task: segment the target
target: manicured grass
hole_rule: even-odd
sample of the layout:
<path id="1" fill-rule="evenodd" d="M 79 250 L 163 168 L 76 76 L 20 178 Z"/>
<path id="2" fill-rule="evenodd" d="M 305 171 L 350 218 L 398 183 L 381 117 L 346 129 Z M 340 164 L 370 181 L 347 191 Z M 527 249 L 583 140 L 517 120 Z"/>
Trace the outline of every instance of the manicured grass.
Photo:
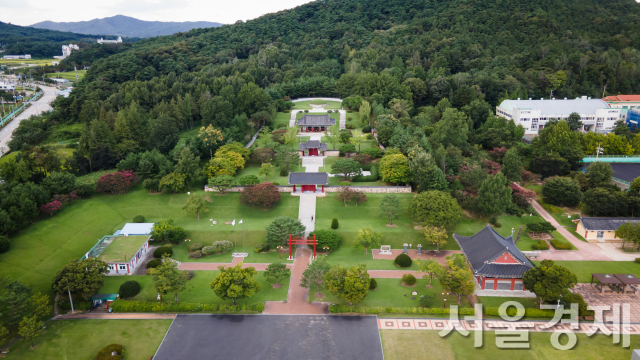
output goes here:
<path id="1" fill-rule="evenodd" d="M 10 346 L 6 359 L 37 360 L 46 359 L 55 360 L 69 359 L 86 360 L 93 359 L 100 350 L 110 344 L 122 344 L 128 359 L 147 359 L 154 355 L 171 324 L 173 320 L 95 320 L 84 319 L 80 320 L 64 320 L 47 322 L 46 331 L 34 340 L 36 346 L 33 350 L 29 349 L 30 343 L 24 340 L 18 341 Z"/>
<path id="2" fill-rule="evenodd" d="M 188 281 L 186 289 L 182 292 L 178 293 L 178 302 L 193 303 L 232 304 L 232 300 L 223 300 L 215 295 L 209 284 L 219 273 L 219 271 L 195 271 L 192 279 Z M 130 280 L 135 280 L 139 282 L 141 286 L 141 292 L 131 300 L 157 301 L 157 293 L 154 287 L 154 281 L 152 276 L 148 275 L 142 275 L 140 276 L 110 276 L 105 278 L 104 286 L 100 289 L 98 293 L 118 293 L 120 285 L 124 282 Z M 237 304 L 249 304 L 262 303 L 265 301 L 284 301 L 287 297 L 289 282 L 288 278 L 281 282 L 282 286 L 278 289 L 273 289 L 271 285 L 267 280 L 263 272 L 260 272 L 254 277 L 263 287 L 251 297 L 237 300 Z M 163 296 L 163 301 L 174 301 L 173 294 L 168 294 Z"/>
<path id="3" fill-rule="evenodd" d="M 526 308 L 534 308 L 538 309 L 539 308 L 535 298 L 530 298 L 508 297 L 497 297 L 483 296 L 479 298 L 484 308 L 493 307 L 500 307 L 504 303 L 508 301 L 513 301 L 517 302 L 521 304 Z"/>
<path id="4" fill-rule="evenodd" d="M 78 81 L 76 78 L 76 74 L 75 71 L 70 71 L 66 72 L 54 73 L 49 73 L 45 74 L 46 77 L 55 78 L 66 79 L 73 82 Z M 80 81 L 86 74 L 86 70 L 78 70 L 77 73 Z"/>
<path id="5" fill-rule="evenodd" d="M 370 290 L 367 296 L 363 302 L 355 305 L 361 306 L 396 307 L 420 307 L 419 299 L 421 295 L 430 296 L 432 297 L 431 307 L 441 307 L 443 304 L 442 288 L 438 280 L 433 279 L 432 288 L 425 288 L 429 280 L 423 280 L 419 277 L 415 287 L 405 287 L 401 285 L 401 279 L 388 279 L 378 278 L 376 281 L 379 287 L 375 290 Z M 310 289 L 310 298 L 313 301 L 320 301 L 330 302 L 336 304 L 344 304 L 348 306 L 349 302 L 343 299 L 339 299 L 327 290 L 321 290 L 325 296 L 322 300 L 315 298 L 315 286 Z M 453 305 L 457 304 L 457 296 L 453 295 L 447 295 L 447 305 Z M 460 307 L 470 307 L 467 297 L 462 296 Z M 414 291 L 418 292 L 418 295 L 410 295 Z"/>
<path id="6" fill-rule="evenodd" d="M 441 337 L 438 331 L 422 330 L 380 330 L 385 360 L 421 360 L 426 358 L 447 360 L 452 359 L 485 359 L 489 360 L 538 359 L 579 360 L 588 359 L 626 360 L 632 357 L 632 349 L 637 349 L 640 345 L 640 336 L 631 336 L 631 348 L 624 348 L 617 344 L 613 344 L 610 336 L 599 334 L 590 337 L 585 334 L 577 334 L 577 344 L 573 349 L 565 351 L 556 350 L 550 343 L 551 333 L 529 333 L 530 349 L 499 349 L 496 345 L 496 333 L 491 331 L 483 332 L 483 346 L 475 348 L 473 333 L 466 338 L 456 331 L 452 331 L 447 337 Z M 562 345 L 566 344 L 567 340 L 566 336 L 561 336 L 560 341 Z M 499 338 L 507 337 L 503 335 Z"/>
<path id="7" fill-rule="evenodd" d="M 566 268 L 576 275 L 579 283 L 587 283 L 591 282 L 591 273 L 629 274 L 633 274 L 640 277 L 640 264 L 629 261 L 555 261 L 555 264 L 562 266 Z M 540 261 L 532 261 L 536 266 L 540 264 Z"/>
<path id="8" fill-rule="evenodd" d="M 256 175 L 261 182 L 269 182 L 276 183 L 280 185 L 288 185 L 288 176 L 279 176 L 280 168 L 276 166 L 273 166 L 273 170 L 271 174 L 268 178 L 263 175 L 259 175 L 261 164 L 255 161 L 250 161 L 245 164 L 245 168 L 238 171 L 234 177 L 237 183 L 241 177 L 249 175 Z M 293 166 L 289 169 L 291 173 L 292 172 L 304 172 L 305 168 L 298 166 Z"/>
<path id="9" fill-rule="evenodd" d="M 336 101 L 314 100 L 307 101 L 295 102 L 292 110 L 310 110 L 314 109 L 309 104 L 319 105 L 324 104 L 328 104 L 323 108 L 329 110 L 329 109 L 334 110 L 341 109 L 341 103 Z"/>
<path id="10" fill-rule="evenodd" d="M 319 172 L 331 172 L 332 165 L 339 159 L 344 159 L 343 157 L 329 156 L 324 161 L 324 166 L 319 168 Z M 375 182 L 352 182 L 352 186 L 394 186 L 391 184 L 385 183 L 379 180 Z M 329 177 L 329 185 L 334 186 L 341 185 L 342 179 L 337 176 Z M 328 147 L 331 148 L 331 146 Z"/>
<path id="11" fill-rule="evenodd" d="M 355 266 L 359 264 L 365 264 L 368 270 L 418 270 L 418 266 L 416 261 L 413 261 L 411 266 L 406 268 L 401 268 L 397 266 L 393 260 L 389 260 L 373 259 L 371 249 L 368 250 L 368 254 L 364 254 L 364 249 L 356 248 L 351 244 L 348 246 L 343 246 L 334 251 L 329 254 L 327 260 L 329 264 L 333 265 L 338 264 L 344 267 L 347 266 Z M 423 275 L 415 274 L 415 277 Z"/>
<path id="12" fill-rule="evenodd" d="M 146 241 L 150 237 L 146 235 L 138 235 L 136 236 L 117 236 L 103 251 L 99 257 L 102 261 L 109 262 L 128 262 L 136 253 Z"/>
<path id="13" fill-rule="evenodd" d="M 270 125 L 272 129 L 279 129 L 283 128 L 285 129 L 289 127 L 289 123 L 291 115 L 291 113 L 277 112 L 275 117 L 271 125 Z M 281 124 L 286 125 L 283 127 L 279 127 L 277 126 Z"/>
<path id="14" fill-rule="evenodd" d="M 233 259 L 232 256 L 232 252 L 220 254 L 215 254 L 197 259 L 188 258 L 188 250 L 186 244 L 180 244 L 173 247 L 173 254 L 172 258 L 182 262 L 220 263 L 231 263 Z M 244 259 L 244 263 L 272 263 L 278 260 L 278 253 L 274 251 L 266 253 L 257 253 L 253 250 L 255 245 L 250 246 L 245 242 L 244 251 L 250 255 Z M 242 234 L 239 230 L 237 242 L 238 251 L 242 251 Z M 292 261 L 286 260 L 288 256 L 288 252 L 286 255 L 282 254 L 281 262 L 292 263 Z M 230 241 L 234 242 L 234 238 L 229 238 Z M 210 244 L 204 243 L 205 246 Z"/>
<path id="15" fill-rule="evenodd" d="M 16 156 L 17 156 L 19 152 L 15 151 L 4 155 L 1 157 L 0 158 L 0 164 L 1 164 L 10 160 Z"/>
<path id="16" fill-rule="evenodd" d="M 234 227 L 223 222 L 243 219 L 245 246 L 250 249 L 259 243 L 264 242 L 265 228 L 278 216 L 289 216 L 297 219 L 299 199 L 288 194 L 282 194 L 282 200 L 274 209 L 266 210 L 240 205 L 238 192 L 216 197 L 210 193 L 213 203 L 207 203 L 208 212 L 201 214 L 201 220 L 197 221 L 196 216 L 185 212 L 182 208 L 187 200 L 188 194 L 165 194 L 149 195 L 146 190 L 138 189 L 124 195 L 105 195 L 99 194 L 88 200 L 78 200 L 71 204 L 65 204 L 64 208 L 52 217 L 44 215 L 32 225 L 12 237 L 11 251 L 0 255 L 0 274 L 19 281 L 44 294 L 53 295 L 51 288 L 51 280 L 57 271 L 72 259 L 82 257 L 104 235 L 111 234 L 138 215 L 144 215 L 147 222 L 157 222 L 162 219 L 173 219 L 175 225 L 183 227 L 191 241 L 206 244 L 219 240 L 234 240 Z M 243 225 L 236 226 L 238 238 L 241 238 Z M 209 219 L 218 220 L 218 225 L 211 226 Z"/>

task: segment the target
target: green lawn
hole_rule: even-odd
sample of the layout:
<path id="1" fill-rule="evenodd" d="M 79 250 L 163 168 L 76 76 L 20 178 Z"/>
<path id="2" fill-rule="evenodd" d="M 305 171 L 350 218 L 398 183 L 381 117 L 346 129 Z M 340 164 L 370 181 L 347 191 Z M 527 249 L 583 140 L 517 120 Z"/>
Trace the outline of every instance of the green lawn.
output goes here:
<path id="1" fill-rule="evenodd" d="M 173 320 L 65 320 L 48 322 L 46 331 L 34 340 L 36 346 L 33 350 L 29 350 L 30 344 L 24 340 L 17 341 L 9 347 L 9 352 L 6 356 L 7 359 L 36 360 L 46 359 L 53 360 L 61 359 L 92 360 L 99 351 L 106 346 L 114 343 L 123 345 L 127 359 L 147 359 L 154 355 L 171 324 Z"/>
<path id="2" fill-rule="evenodd" d="M 416 261 L 413 261 L 411 266 L 407 268 L 401 268 L 397 266 L 393 260 L 389 260 L 373 259 L 371 249 L 369 249 L 367 254 L 365 254 L 364 249 L 353 247 L 352 242 L 347 246 L 342 246 L 328 255 L 327 262 L 332 265 L 337 264 L 344 266 L 355 266 L 359 264 L 365 264 L 368 270 L 418 270 L 418 266 Z"/>
<path id="3" fill-rule="evenodd" d="M 443 290 L 438 280 L 433 280 L 432 284 L 432 288 L 425 288 L 429 281 L 419 278 L 415 287 L 405 287 L 401 285 L 401 279 L 386 279 L 380 278 L 376 280 L 378 286 L 377 290 L 370 291 L 363 302 L 356 305 L 384 307 L 388 306 L 397 307 L 420 307 L 419 300 L 421 295 L 432 296 L 432 302 L 431 307 L 439 307 L 443 305 Z M 310 298 L 312 301 L 322 301 L 348 305 L 348 301 L 336 297 L 327 290 L 321 290 L 325 296 L 322 300 L 315 298 L 315 287 L 310 288 Z M 453 295 L 447 295 L 447 304 L 457 304 L 457 296 Z M 468 300 L 463 296 L 461 300 L 461 307 L 470 307 Z M 414 291 L 418 292 L 418 296 L 410 295 Z"/>
<path id="4" fill-rule="evenodd" d="M 322 104 L 326 104 L 328 105 L 323 108 L 326 109 L 337 110 L 341 109 L 341 102 L 334 101 L 314 100 L 311 100 L 307 101 L 295 102 L 293 107 L 292 110 L 310 110 L 314 109 L 309 105 L 311 104 L 317 105 L 319 101 Z"/>
<path id="5" fill-rule="evenodd" d="M 46 77 L 55 78 L 66 79 L 73 82 L 78 81 L 76 78 L 76 72 L 74 71 L 70 71 L 66 72 L 54 73 L 49 73 L 45 74 Z M 78 70 L 77 73 L 80 81 L 85 76 L 86 72 L 86 70 Z"/>
<path id="6" fill-rule="evenodd" d="M 565 267 L 576 275 L 579 283 L 587 283 L 591 282 L 591 273 L 631 274 L 633 274 L 640 277 L 640 264 L 628 261 L 555 261 L 555 264 Z M 540 261 L 532 261 L 532 263 L 536 265 L 540 264 Z"/>
<path id="7" fill-rule="evenodd" d="M 556 350 L 550 343 L 551 333 L 529 333 L 530 349 L 499 349 L 496 345 L 496 332 L 488 331 L 483 333 L 483 347 L 475 348 L 473 331 L 469 336 L 465 337 L 454 331 L 445 337 L 441 337 L 438 331 L 420 330 L 380 330 L 385 360 L 421 360 L 426 358 L 443 360 L 462 359 L 512 360 L 517 359 L 597 360 L 605 358 L 609 360 L 627 360 L 631 358 L 632 350 L 640 347 L 640 336 L 631 336 L 631 348 L 624 348 L 619 344 L 613 344 L 610 336 L 599 334 L 590 337 L 585 334 L 577 334 L 577 345 L 571 350 L 564 351 Z M 566 344 L 567 340 L 566 336 L 562 336 L 560 340 L 561 344 Z"/>
<path id="8" fill-rule="evenodd" d="M 324 161 L 324 167 L 320 167 L 319 170 L 321 172 L 331 172 L 332 165 L 339 159 L 345 159 L 340 157 L 334 156 L 329 156 Z M 394 186 L 391 184 L 383 182 L 379 180 L 375 182 L 353 182 L 351 186 Z M 329 185 L 336 186 L 340 185 L 343 180 L 339 177 L 329 177 Z M 329 149 L 332 149 L 331 145 L 329 145 Z M 342 144 L 338 145 L 335 147 L 337 148 Z"/>
<path id="9" fill-rule="evenodd" d="M 186 244 L 180 244 L 172 248 L 174 252 L 172 258 L 182 262 L 192 262 L 215 263 L 231 263 L 233 259 L 232 256 L 232 252 L 220 254 L 215 254 L 197 259 L 188 258 L 188 250 Z M 270 263 L 278 261 L 278 253 L 274 251 L 266 253 L 256 253 L 254 250 L 255 243 L 250 245 L 245 241 L 244 250 L 250 255 L 244 259 L 244 263 Z M 239 251 L 242 251 L 242 238 L 241 225 L 239 225 L 237 237 L 237 246 Z M 292 263 L 292 261 L 287 261 L 288 254 L 281 257 L 281 261 L 287 263 Z M 234 238 L 230 238 L 229 240 L 234 242 Z"/>
<path id="10" fill-rule="evenodd" d="M 493 307 L 500 307 L 504 303 L 508 301 L 513 301 L 517 302 L 521 304 L 526 308 L 534 308 L 538 309 L 539 308 L 535 298 L 530 298 L 508 297 L 497 297 L 483 296 L 479 298 L 484 308 Z"/>
<path id="11" fill-rule="evenodd" d="M 272 182 L 276 183 L 280 185 L 288 185 L 288 176 L 279 176 L 280 168 L 276 166 L 273 166 L 273 171 L 268 178 L 263 175 L 259 175 L 261 164 L 255 161 L 250 161 L 245 164 L 245 168 L 238 171 L 234 177 L 237 183 L 241 177 L 249 175 L 256 175 L 261 182 Z M 294 166 L 290 168 L 290 172 L 304 172 L 305 168 L 298 166 Z"/>
<path id="12" fill-rule="evenodd" d="M 291 113 L 277 112 L 275 117 L 271 125 L 271 128 L 274 129 L 285 128 L 285 129 L 289 127 L 289 123 L 291 115 Z M 285 125 L 279 127 L 280 124 Z"/>
<path id="13" fill-rule="evenodd" d="M 245 244 L 249 249 L 264 241 L 265 229 L 277 216 L 288 216 L 297 218 L 299 199 L 288 194 L 282 194 L 282 200 L 274 209 L 266 210 L 239 205 L 239 193 L 234 193 L 223 196 L 211 196 L 213 203 L 207 203 L 208 212 L 201 215 L 201 220 L 197 221 L 195 215 L 186 213 L 182 208 L 187 200 L 188 194 L 165 194 L 149 195 L 146 190 L 139 189 L 124 195 L 97 195 L 87 200 L 78 200 L 71 204 L 65 204 L 64 208 L 52 217 L 43 215 L 32 225 L 24 229 L 12 238 L 11 250 L 0 255 L 0 274 L 7 277 L 20 281 L 45 294 L 52 295 L 51 280 L 57 271 L 72 259 L 81 257 L 105 235 L 111 234 L 138 215 L 144 215 L 147 222 L 156 222 L 162 219 L 173 219 L 175 225 L 183 227 L 192 241 L 207 244 L 219 240 L 234 240 L 234 228 L 230 225 L 224 225 L 224 222 L 243 219 Z M 240 225 L 235 227 L 240 240 L 243 227 Z M 218 225 L 211 226 L 208 219 L 218 220 Z"/>
<path id="14" fill-rule="evenodd" d="M 1 164 L 10 160 L 16 156 L 17 156 L 19 152 L 15 151 L 4 155 L 1 157 L 0 158 L 0 164 Z"/>
<path id="15" fill-rule="evenodd" d="M 199 303 L 232 304 L 232 300 L 223 300 L 216 295 L 208 284 L 218 275 L 219 271 L 195 271 L 192 279 L 188 281 L 186 289 L 177 295 L 179 302 L 192 303 Z M 132 300 L 157 301 L 157 293 L 155 290 L 153 277 L 149 275 L 143 275 L 139 276 L 112 276 L 106 277 L 104 285 L 97 293 L 118 293 L 120 285 L 124 282 L 130 280 L 135 280 L 139 282 L 141 286 L 141 292 Z M 281 282 L 282 286 L 278 289 L 273 289 L 271 285 L 267 280 L 263 272 L 259 272 L 254 278 L 262 285 L 262 288 L 250 298 L 238 299 L 236 303 L 243 304 L 249 304 L 262 303 L 265 301 L 286 301 L 289 284 L 288 278 Z M 164 301 L 173 301 L 173 294 L 168 294 L 162 297 Z"/>

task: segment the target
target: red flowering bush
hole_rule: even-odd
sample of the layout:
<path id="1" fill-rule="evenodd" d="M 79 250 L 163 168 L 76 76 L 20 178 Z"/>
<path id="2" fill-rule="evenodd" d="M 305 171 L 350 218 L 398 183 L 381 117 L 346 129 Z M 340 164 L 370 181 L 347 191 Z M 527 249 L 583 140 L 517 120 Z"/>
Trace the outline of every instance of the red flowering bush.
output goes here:
<path id="1" fill-rule="evenodd" d="M 100 177 L 96 183 L 96 190 L 99 192 L 109 192 L 113 194 L 122 194 L 127 192 L 138 180 L 132 170 L 126 170 L 104 175 Z"/>
<path id="2" fill-rule="evenodd" d="M 52 216 L 54 212 L 59 211 L 62 207 L 62 203 L 59 201 L 55 200 L 51 202 L 43 205 L 39 208 L 40 211 L 48 214 Z"/>
<path id="3" fill-rule="evenodd" d="M 515 204 L 520 207 L 523 208 L 533 200 L 536 196 L 535 192 L 521 187 L 514 183 L 511 183 L 512 193 L 512 199 Z"/>
<path id="4" fill-rule="evenodd" d="M 277 202 L 281 200 L 281 195 L 277 187 L 272 183 L 263 183 L 252 186 L 247 186 L 241 191 L 240 200 L 241 204 L 253 206 L 251 207 L 258 206 L 266 209 L 268 208 L 272 208 Z"/>
<path id="5" fill-rule="evenodd" d="M 77 190 L 75 190 L 66 195 L 54 195 L 53 198 L 55 200 L 63 203 L 66 202 L 72 202 L 77 199 L 81 199 L 80 198 L 77 194 Z"/>
<path id="6" fill-rule="evenodd" d="M 490 157 L 495 161 L 499 163 L 501 162 L 505 155 L 507 151 L 507 147 L 497 147 L 488 152 L 489 158 Z"/>
<path id="7" fill-rule="evenodd" d="M 485 169 L 485 171 L 491 175 L 494 175 L 500 172 L 501 168 L 500 164 L 496 162 L 490 160 L 486 160 L 484 165 Z"/>

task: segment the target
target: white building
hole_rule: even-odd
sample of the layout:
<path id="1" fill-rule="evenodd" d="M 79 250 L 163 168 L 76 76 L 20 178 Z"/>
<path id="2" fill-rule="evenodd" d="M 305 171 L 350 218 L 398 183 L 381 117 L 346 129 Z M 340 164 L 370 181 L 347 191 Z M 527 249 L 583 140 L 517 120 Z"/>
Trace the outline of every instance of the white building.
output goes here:
<path id="1" fill-rule="evenodd" d="M 574 112 L 580 115 L 583 126 L 581 130 L 587 132 L 608 132 L 613 130 L 615 126 L 615 122 L 620 119 L 620 109 L 611 108 L 606 102 L 600 99 L 591 99 L 585 96 L 575 99 L 527 100 L 504 100 L 496 109 L 496 115 L 508 119 L 513 119 L 516 125 L 522 125 L 525 129 L 525 134 L 538 134 L 539 130 L 543 129 L 545 124 L 552 119 L 568 119 L 569 115 Z"/>
<path id="2" fill-rule="evenodd" d="M 7 91 L 14 91 L 15 89 L 15 84 L 4 82 L 0 82 L 0 90 Z"/>
<path id="3" fill-rule="evenodd" d="M 79 49 L 78 45 L 72 44 L 68 44 L 70 45 L 62 45 L 62 56 L 54 56 L 54 58 L 59 59 L 64 59 L 70 55 L 72 51 L 76 50 L 80 50 Z"/>
<path id="4" fill-rule="evenodd" d="M 98 39 L 97 42 L 99 44 L 117 43 L 121 43 L 123 42 L 121 37 L 117 37 L 119 38 L 116 40 L 105 40 L 102 38 Z"/>
<path id="5" fill-rule="evenodd" d="M 26 54 L 24 55 L 5 55 L 4 54 L 3 59 L 31 59 L 31 55 L 30 54 Z"/>
<path id="6" fill-rule="evenodd" d="M 55 82 L 58 83 L 66 83 L 71 82 L 67 79 L 54 78 L 50 78 L 50 80 Z"/>

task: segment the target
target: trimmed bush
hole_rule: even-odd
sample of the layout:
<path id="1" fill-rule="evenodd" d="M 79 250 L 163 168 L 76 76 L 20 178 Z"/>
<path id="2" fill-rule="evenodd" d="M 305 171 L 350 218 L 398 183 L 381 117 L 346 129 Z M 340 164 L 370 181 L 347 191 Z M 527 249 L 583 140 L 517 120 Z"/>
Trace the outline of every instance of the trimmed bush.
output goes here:
<path id="1" fill-rule="evenodd" d="M 163 253 L 164 254 L 168 254 L 170 256 L 174 255 L 173 254 L 173 250 L 172 247 L 164 246 L 163 246 L 156 249 L 153 254 L 154 258 L 158 258 L 158 259 L 162 258 Z"/>
<path id="2" fill-rule="evenodd" d="M 406 254 L 402 253 L 403 254 L 399 254 L 395 259 L 395 264 L 396 264 L 401 267 L 410 267 L 412 263 L 412 259 Z"/>
<path id="3" fill-rule="evenodd" d="M 199 243 L 195 243 L 189 246 L 191 251 L 201 250 L 204 246 L 203 244 Z"/>
<path id="4" fill-rule="evenodd" d="M 450 309 L 438 307 L 433 308 L 423 307 L 406 307 L 398 308 L 389 306 L 387 307 L 369 307 L 365 306 L 355 307 L 347 305 L 339 305 L 335 304 L 329 306 L 330 313 L 334 314 L 337 313 L 350 313 L 373 314 L 389 313 L 390 314 L 435 314 L 439 315 L 444 314 L 450 314 Z M 475 313 L 474 308 L 458 308 L 458 315 L 474 315 Z M 546 310 L 552 312 L 551 310 Z"/>
<path id="5" fill-rule="evenodd" d="M 540 318 L 553 318 L 555 314 L 555 310 L 544 310 L 533 308 L 525 308 L 525 317 Z M 485 310 L 486 315 L 499 316 L 499 307 L 486 307 Z M 514 317 L 517 313 L 517 309 L 513 307 L 509 307 L 506 312 L 508 316 Z"/>
<path id="6" fill-rule="evenodd" d="M 381 149 L 377 148 L 368 148 L 363 150 L 359 153 L 367 154 L 372 158 L 379 158 L 383 156 L 385 154 L 384 153 Z"/>
<path id="7" fill-rule="evenodd" d="M 550 241 L 551 245 L 553 245 L 556 250 L 571 250 L 571 245 L 569 244 L 556 239 L 554 239 Z"/>
<path id="8" fill-rule="evenodd" d="M 186 270 L 187 280 L 187 281 L 192 280 L 195 274 L 196 273 L 192 270 L 188 270 L 187 272 Z"/>
<path id="9" fill-rule="evenodd" d="M 323 250 L 324 246 L 329 247 L 329 251 L 335 251 L 341 244 L 342 238 L 334 232 L 326 230 L 319 230 L 309 234 L 309 238 L 311 238 L 315 235 L 318 243 L 316 248 L 319 250 Z"/>
<path id="10" fill-rule="evenodd" d="M 415 276 L 414 276 L 410 274 L 404 274 L 402 277 L 402 283 L 404 283 L 406 285 L 411 286 L 415 285 L 417 280 L 416 280 Z"/>
<path id="11" fill-rule="evenodd" d="M 10 250 L 10 241 L 8 237 L 0 235 L 0 253 L 4 253 Z"/>
<path id="12" fill-rule="evenodd" d="M 375 278 L 371 278 L 370 281 L 369 290 L 373 290 L 377 289 L 377 280 L 376 282 Z"/>
<path id="13" fill-rule="evenodd" d="M 370 163 L 370 167 L 368 171 L 370 171 L 372 175 L 365 176 L 359 175 L 352 178 L 353 183 L 354 182 L 374 182 L 379 180 L 379 176 L 378 167 Z M 363 169 L 364 171 L 364 167 L 363 165 Z"/>
<path id="14" fill-rule="evenodd" d="M 93 182 L 89 184 L 81 184 L 77 185 L 76 189 L 77 191 L 77 195 L 81 197 L 82 198 L 87 198 L 92 196 L 96 192 L 95 187 L 95 182 Z"/>
<path id="15" fill-rule="evenodd" d="M 539 240 L 536 244 L 532 245 L 532 248 L 535 250 L 549 250 L 550 248 L 549 244 L 545 241 L 543 240 Z"/>
<path id="16" fill-rule="evenodd" d="M 194 303 L 182 303 L 166 302 L 160 303 L 153 301 L 142 301 L 117 299 L 110 305 L 114 312 L 201 312 L 206 312 L 210 313 L 215 312 L 234 312 L 243 311 L 260 312 L 264 311 L 264 303 L 251 304 L 247 305 L 225 305 Z"/>
<path id="17" fill-rule="evenodd" d="M 137 215 L 133 218 L 133 222 L 136 223 L 144 223 L 145 219 L 145 217 L 141 215 Z"/>
<path id="18" fill-rule="evenodd" d="M 337 218 L 333 218 L 331 225 L 331 228 L 334 229 L 338 229 L 339 225 L 338 220 Z"/>
<path id="19" fill-rule="evenodd" d="M 146 269 L 155 268 L 162 264 L 162 260 L 160 259 L 153 259 L 149 261 L 146 266 L 148 268 Z"/>
<path id="20" fill-rule="evenodd" d="M 636 263 L 640 263 L 640 258 L 636 258 L 635 261 Z"/>
<path id="21" fill-rule="evenodd" d="M 100 350 L 94 359 L 97 360 L 121 360 L 122 358 L 123 346 L 118 344 L 111 344 Z M 113 352 L 117 353 L 117 355 L 113 356 L 112 355 Z"/>
<path id="22" fill-rule="evenodd" d="M 213 254 L 214 252 L 214 250 L 212 246 L 204 246 L 201 251 L 204 256 L 208 256 Z"/>
<path id="23" fill-rule="evenodd" d="M 352 124 L 345 124 L 345 128 L 348 129 L 352 130 L 356 128 L 356 126 Z"/>
<path id="24" fill-rule="evenodd" d="M 371 127 L 368 125 L 366 125 L 362 127 L 362 132 L 365 133 L 370 133 L 371 131 Z"/>
<path id="25" fill-rule="evenodd" d="M 282 176 L 288 176 L 288 172 L 289 173 L 286 167 L 281 167 L 280 170 L 279 175 Z"/>
<path id="26" fill-rule="evenodd" d="M 255 246 L 255 250 L 257 253 L 264 252 L 268 252 L 270 249 L 270 247 L 268 243 L 262 243 L 260 244 Z"/>
<path id="27" fill-rule="evenodd" d="M 119 291 L 120 298 L 130 298 L 135 296 L 140 292 L 141 288 L 140 284 L 136 281 L 134 280 L 130 280 L 125 282 L 120 286 Z"/>
<path id="28" fill-rule="evenodd" d="M 201 250 L 196 250 L 198 251 L 193 251 L 189 253 L 189 258 L 195 259 L 200 258 L 202 258 L 203 255 Z"/>
<path id="29" fill-rule="evenodd" d="M 217 241 L 213 242 L 212 247 L 214 252 L 217 253 L 225 253 L 231 251 L 233 248 L 233 243 L 227 240 L 222 240 L 224 241 Z"/>

